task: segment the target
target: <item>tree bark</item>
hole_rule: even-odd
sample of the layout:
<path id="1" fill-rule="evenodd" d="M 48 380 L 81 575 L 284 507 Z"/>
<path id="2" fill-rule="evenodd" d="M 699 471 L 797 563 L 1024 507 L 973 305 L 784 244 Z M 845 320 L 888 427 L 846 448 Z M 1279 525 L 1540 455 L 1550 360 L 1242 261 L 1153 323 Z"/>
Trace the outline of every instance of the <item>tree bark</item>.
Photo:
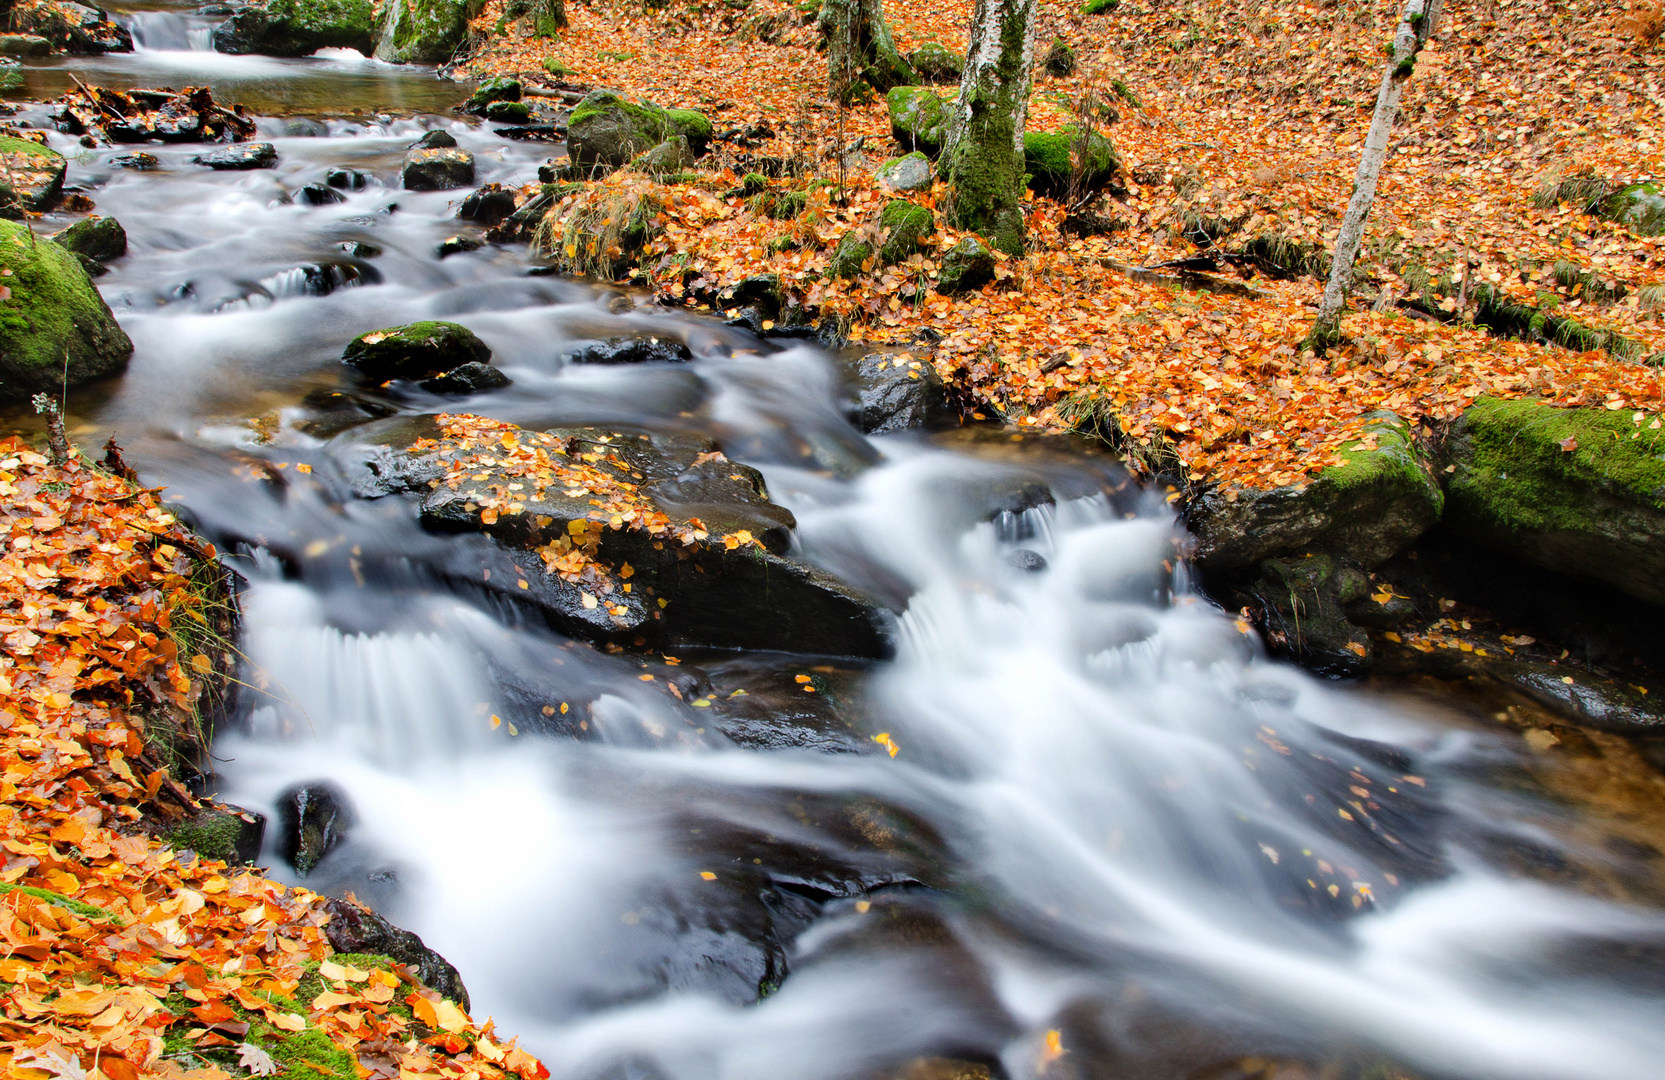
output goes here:
<path id="1" fill-rule="evenodd" d="M 1305 344 L 1320 352 L 1340 340 L 1340 319 L 1352 270 L 1389 146 L 1404 87 L 1413 73 L 1416 57 L 1425 45 L 1438 17 L 1441 0 L 1409 0 L 1395 34 L 1372 120 L 1355 177 L 1353 191 L 1339 230 L 1328 279 L 1316 322 Z"/>
<path id="2" fill-rule="evenodd" d="M 535 29 L 540 33 L 554 36 L 554 31 L 564 29 L 569 25 L 565 9 L 565 0 L 538 0 L 533 8 Z"/>
<path id="3" fill-rule="evenodd" d="M 944 173 L 953 189 L 948 214 L 951 224 L 978 232 L 1007 254 L 1021 254 L 1024 242 L 1024 223 L 1020 203 L 1025 183 L 1024 137 L 1033 66 L 1034 17 L 1037 0 L 977 0 L 967 59 L 943 154 Z"/>
<path id="4" fill-rule="evenodd" d="M 917 84 L 918 78 L 908 63 L 897 50 L 880 0 L 825 0 L 818 22 L 828 45 L 829 94 L 835 98 L 847 98 L 857 82 L 865 82 L 882 94 L 897 86 Z"/>

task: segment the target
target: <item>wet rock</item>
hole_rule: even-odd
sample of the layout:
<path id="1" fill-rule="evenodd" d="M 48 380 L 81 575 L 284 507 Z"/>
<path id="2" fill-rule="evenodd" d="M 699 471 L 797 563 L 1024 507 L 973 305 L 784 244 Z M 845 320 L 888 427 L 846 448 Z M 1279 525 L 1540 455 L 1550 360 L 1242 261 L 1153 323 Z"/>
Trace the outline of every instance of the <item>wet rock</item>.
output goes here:
<path id="1" fill-rule="evenodd" d="M 623 166 L 639 155 L 678 135 L 686 138 L 693 155 L 702 154 L 712 135 L 711 123 L 701 114 L 691 110 L 661 108 L 651 103 L 605 90 L 590 92 L 575 108 L 568 119 L 568 153 L 575 166 L 584 171 L 603 170 Z"/>
<path id="2" fill-rule="evenodd" d="M 10 29 L 18 34 L 47 40 L 52 47 L 74 54 L 93 55 L 134 51 L 131 36 L 126 28 L 108 19 L 103 11 L 69 1 L 10 7 L 6 15 Z M 12 55 L 36 55 L 31 52 Z"/>
<path id="3" fill-rule="evenodd" d="M 436 128 L 426 132 L 412 145 L 410 149 L 456 148 L 458 145 L 455 139 L 448 131 Z"/>
<path id="4" fill-rule="evenodd" d="M 923 152 L 914 151 L 906 155 L 888 160 L 877 170 L 875 177 L 878 182 L 891 190 L 904 192 L 928 189 L 934 179 L 930 160 Z"/>
<path id="5" fill-rule="evenodd" d="M 362 334 L 348 345 L 343 355 L 343 362 L 353 367 L 374 382 L 382 382 L 395 378 L 414 379 L 455 369 L 470 363 L 487 363 L 491 357 L 490 349 L 467 328 L 453 322 L 425 321 Z"/>
<path id="6" fill-rule="evenodd" d="M 1270 555 L 1319 547 L 1345 554 L 1368 570 L 1407 546 L 1438 520 L 1446 500 L 1408 425 L 1389 412 L 1371 413 L 1366 442 L 1349 443 L 1342 451 L 1346 463 L 1329 468 L 1307 485 L 1261 490 L 1211 491 L 1194 505 L 1187 522 L 1197 539 L 1195 559 L 1207 569 L 1226 569 L 1251 565 Z M 1367 438 L 1374 435 L 1374 450 Z"/>
<path id="7" fill-rule="evenodd" d="M 174 848 L 192 850 L 201 858 L 220 860 L 230 865 L 246 865 L 254 863 L 259 857 L 262 848 L 266 823 L 264 815 L 235 806 L 211 803 L 206 805 L 191 819 L 171 827 L 161 837 Z"/>
<path id="8" fill-rule="evenodd" d="M 91 216 L 75 223 L 50 238 L 67 250 L 89 259 L 103 261 L 124 256 L 127 252 L 127 237 L 124 229 L 114 217 Z"/>
<path id="9" fill-rule="evenodd" d="M 258 142 L 233 145 L 193 157 L 192 162 L 214 169 L 227 170 L 246 170 L 272 168 L 278 163 L 278 153 L 276 147 L 270 142 Z"/>
<path id="10" fill-rule="evenodd" d="M 459 973 L 448 961 L 424 944 L 419 936 L 394 925 L 383 917 L 360 904 L 341 899 L 329 899 L 324 906 L 330 917 L 323 930 L 333 949 L 341 953 L 367 953 L 385 956 L 405 965 L 429 989 L 455 1002 L 466 1011 L 469 1007 L 469 997 Z"/>
<path id="11" fill-rule="evenodd" d="M 299 426 L 308 434 L 320 438 L 327 438 L 342 431 L 394 414 L 396 409 L 387 403 L 358 393 L 316 388 L 304 397 L 301 403 L 310 416 Z"/>
<path id="12" fill-rule="evenodd" d="M 464 111 L 477 115 L 485 115 L 491 105 L 499 102 L 516 103 L 521 101 L 523 94 L 523 84 L 517 79 L 505 76 L 492 76 L 480 82 L 463 106 Z"/>
<path id="13" fill-rule="evenodd" d="M 1579 725 L 1628 736 L 1665 736 L 1665 701 L 1659 700 L 1660 695 L 1647 693 L 1635 684 L 1600 676 L 1564 665 L 1515 660 L 1494 659 L 1484 664 L 1484 671 L 1499 682 L 1559 716 Z"/>
<path id="14" fill-rule="evenodd" d="M 439 258 L 443 259 L 451 255 L 469 252 L 477 250 L 484 246 L 484 242 L 476 237 L 460 235 L 456 235 L 448 238 L 441 242 L 436 251 Z"/>
<path id="15" fill-rule="evenodd" d="M 785 556 L 795 519 L 769 500 L 760 473 L 728 460 L 711 442 L 695 435 L 658 434 L 650 436 L 591 428 L 520 433 L 524 455 L 505 455 L 498 464 L 461 473 L 454 489 L 448 482 L 433 490 L 422 505 L 422 520 L 427 527 L 443 531 L 483 531 L 508 549 L 521 577 L 504 585 L 511 595 L 541 607 L 552 625 L 566 634 L 599 640 L 883 657 L 889 651 L 889 617 L 868 599 L 826 573 Z M 548 461 L 561 475 L 589 477 L 583 481 L 528 482 L 505 459 Z M 418 456 L 452 460 L 475 452 L 448 439 L 418 448 Z M 592 506 L 593 492 L 628 502 L 614 515 Z M 494 491 L 520 483 L 513 505 L 496 508 Z"/>
<path id="16" fill-rule="evenodd" d="M 933 158 L 939 154 L 946 140 L 950 118 L 950 106 L 940 94 L 922 87 L 904 86 L 891 89 L 886 96 L 893 135 L 905 150 L 919 150 Z"/>
<path id="17" fill-rule="evenodd" d="M 53 206 L 59 200 L 67 163 L 56 151 L 27 139 L 0 136 L 0 216 L 16 219 L 26 212 L 40 212 Z"/>
<path id="18" fill-rule="evenodd" d="M 384 9 L 380 32 L 374 47 L 375 59 L 396 63 L 441 64 L 450 61 L 467 47 L 468 39 L 468 22 L 485 8 L 482 0 L 389 0 Z"/>
<path id="19" fill-rule="evenodd" d="M 278 801 L 279 836 L 278 849 L 281 856 L 304 878 L 326 855 L 340 844 L 355 820 L 351 805 L 344 793 L 330 783 L 314 782 L 289 788 L 280 794 Z"/>
<path id="20" fill-rule="evenodd" d="M 947 49 L 938 42 L 928 41 L 907 56 L 908 62 L 918 76 L 926 83 L 959 83 L 964 66 L 964 57 Z"/>
<path id="21" fill-rule="evenodd" d="M 491 122 L 515 125 L 527 124 L 531 119 L 531 110 L 525 102 L 497 101 L 487 106 L 484 113 L 485 119 Z"/>
<path id="22" fill-rule="evenodd" d="M 662 177 L 685 171 L 694 164 L 695 156 L 686 137 L 677 136 L 665 140 L 632 160 L 629 167 L 652 176 Z"/>
<path id="23" fill-rule="evenodd" d="M 457 212 L 459 218 L 487 225 L 496 225 L 515 212 L 516 206 L 515 193 L 499 184 L 494 183 L 482 186 L 464 198 Z"/>
<path id="24" fill-rule="evenodd" d="M 1031 573 L 1045 571 L 1048 567 L 1048 563 L 1045 557 L 1034 551 L 1024 548 L 1015 548 L 1005 553 L 1004 558 L 1006 563 L 1014 569 Z"/>
<path id="25" fill-rule="evenodd" d="M 237 111 L 219 106 L 206 87 L 187 87 L 182 91 L 143 89 L 120 91 L 99 87 L 59 98 L 54 104 L 52 116 L 60 131 L 93 139 L 95 143 L 194 142 L 234 142 L 252 137 L 256 132 L 255 122 Z"/>
<path id="26" fill-rule="evenodd" d="M 324 183 L 315 182 L 305 185 L 296 191 L 295 200 L 306 205 L 317 206 L 344 203 L 347 199 L 340 192 Z"/>
<path id="27" fill-rule="evenodd" d="M 52 43 L 44 37 L 26 34 L 0 34 L 0 56 L 15 57 L 39 57 L 49 55 L 53 48 Z"/>
<path id="28" fill-rule="evenodd" d="M 407 156 L 401 170 L 401 182 L 405 189 L 422 191 L 442 190 L 468 186 L 475 181 L 475 159 L 471 152 L 455 148 L 436 147 L 414 150 Z"/>
<path id="29" fill-rule="evenodd" d="M 383 249 L 378 246 L 362 241 L 353 240 L 340 242 L 337 246 L 339 250 L 352 257 L 367 259 L 379 257 L 383 253 Z"/>
<path id="30" fill-rule="evenodd" d="M 0 220 L 0 268 L 11 271 L 5 278 L 9 295 L 0 300 L 0 401 L 24 400 L 36 392 L 58 393 L 66 383 L 71 387 L 124 369 L 134 348 L 75 255 L 58 244 L 33 237 L 24 224 Z"/>
<path id="31" fill-rule="evenodd" d="M 160 165 L 159 159 L 153 154 L 146 152 L 134 152 L 114 156 L 110 160 L 111 166 L 146 171 L 158 169 Z"/>
<path id="32" fill-rule="evenodd" d="M 300 137 L 321 138 L 328 137 L 330 131 L 326 125 L 317 120 L 306 117 L 290 117 L 280 121 L 279 130 L 282 135 L 289 137 Z"/>
<path id="33" fill-rule="evenodd" d="M 359 170 L 348 168 L 330 168 L 326 174 L 325 182 L 329 187 L 345 191 L 355 191 L 362 190 L 369 186 L 370 177 Z"/>
<path id="34" fill-rule="evenodd" d="M 1652 604 L 1665 604 L 1665 436 L 1634 421 L 1631 410 L 1561 409 L 1532 402 L 1480 399 L 1454 424 L 1445 453 L 1453 469 L 1447 474 L 1446 527 L 1457 536 L 1554 571 L 1604 583 Z"/>
<path id="35" fill-rule="evenodd" d="M 1274 655 L 1286 656 L 1317 674 L 1337 678 L 1360 677 L 1368 671 L 1371 658 L 1371 643 L 1367 634 L 1348 620 L 1344 606 L 1364 598 L 1368 591 L 1368 578 L 1358 566 L 1338 557 L 1320 553 L 1309 553 L 1303 557 L 1267 559 L 1261 562 L 1258 576 L 1233 593 L 1233 604 L 1249 611 Z"/>
<path id="36" fill-rule="evenodd" d="M 779 320 L 785 308 L 786 298 L 779 274 L 769 273 L 748 276 L 732 286 L 718 293 L 712 304 L 724 310 L 754 308 L 762 313 L 764 319 Z"/>
<path id="37" fill-rule="evenodd" d="M 425 380 L 420 384 L 424 390 L 434 393 L 459 394 L 473 394 L 510 385 L 511 380 L 499 370 L 485 363 L 473 362 L 460 366 L 442 375 Z"/>
<path id="38" fill-rule="evenodd" d="M 851 422 L 869 435 L 917 428 L 950 426 L 958 419 L 949 407 L 946 389 L 934 366 L 928 360 L 904 359 L 892 354 L 874 353 L 861 357 L 848 368 L 857 397 L 846 410 Z"/>
<path id="39" fill-rule="evenodd" d="M 554 195 L 546 191 L 532 197 L 502 221 L 488 229 L 487 239 L 495 244 L 528 239 L 533 235 L 550 206 L 554 205 Z"/>
<path id="40" fill-rule="evenodd" d="M 230 54 L 259 54 L 287 57 L 306 56 L 322 48 L 351 48 L 369 56 L 375 47 L 376 20 L 374 6 L 369 0 L 266 0 L 240 9 L 213 31 L 214 51 Z"/>
<path id="41" fill-rule="evenodd" d="M 948 295 L 978 290 L 994 280 L 995 259 L 991 250 L 976 236 L 964 236 L 944 253 L 940 263 L 937 292 Z"/>
<path id="42" fill-rule="evenodd" d="M 566 356 L 566 362 L 585 364 L 679 363 L 691 361 L 693 357 L 687 346 L 678 340 L 647 336 L 616 338 L 583 346 Z"/>

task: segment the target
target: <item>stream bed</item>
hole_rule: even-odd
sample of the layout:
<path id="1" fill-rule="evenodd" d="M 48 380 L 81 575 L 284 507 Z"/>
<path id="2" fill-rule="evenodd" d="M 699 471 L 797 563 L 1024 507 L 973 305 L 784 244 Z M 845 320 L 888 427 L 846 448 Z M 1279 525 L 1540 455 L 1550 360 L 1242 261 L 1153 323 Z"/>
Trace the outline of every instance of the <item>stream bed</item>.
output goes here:
<path id="1" fill-rule="evenodd" d="M 1579 795 L 1580 772 L 1546 780 L 1544 763 L 1473 701 L 1409 686 L 1331 684 L 1266 658 L 1248 629 L 1196 592 L 1174 556 L 1179 529 L 1168 506 L 1089 448 L 990 429 L 866 438 L 845 420 L 835 359 L 806 341 L 768 340 L 627 291 L 546 276 L 523 249 L 490 245 L 440 259 L 463 191 L 410 192 L 396 186 L 403 153 L 427 128 L 444 127 L 478 160 L 478 183 L 527 184 L 552 147 L 503 139 L 445 113 L 467 90 L 425 72 L 346 55 L 295 60 L 222 56 L 206 47 L 212 21 L 183 8 L 122 12 L 140 48 L 134 54 L 30 61 L 21 98 L 52 96 L 73 84 L 202 86 L 246 104 L 280 154 L 276 168 L 225 173 L 190 164 L 199 146 L 149 146 L 161 167 L 137 172 L 53 132 L 76 184 L 126 227 L 131 251 L 98 284 L 137 347 L 126 376 L 69 397 L 71 433 L 89 447 L 114 433 L 142 474 L 225 552 L 243 587 L 245 690 L 235 725 L 215 742 L 218 796 L 269 815 L 292 785 L 327 781 L 353 809 L 346 840 L 302 879 L 267 845 L 274 876 L 370 902 L 456 964 L 481 1015 L 541 1054 L 556 1078 L 715 1080 L 1355 1077 L 1646 1080 L 1665 1059 L 1665 931 L 1658 851 L 1608 826 L 1660 820 Z M 797 521 L 792 554 L 892 602 L 894 656 L 883 661 L 719 650 L 609 651 L 561 637 L 512 593 L 490 588 L 491 541 L 424 530 L 410 497 L 367 498 L 343 463 L 368 431 L 443 411 L 473 412 L 537 429 L 580 424 L 705 436 L 760 472 Z M 480 335 L 512 385 L 471 398 L 358 385 L 339 356 L 358 333 L 424 319 L 455 320 Z M 681 340 L 693 362 L 610 366 L 567 363 L 573 348 L 623 334 Z M 293 193 L 343 168 L 365 178 L 339 202 L 310 206 Z M 1010 490 L 1047 493 L 1009 507 Z"/>

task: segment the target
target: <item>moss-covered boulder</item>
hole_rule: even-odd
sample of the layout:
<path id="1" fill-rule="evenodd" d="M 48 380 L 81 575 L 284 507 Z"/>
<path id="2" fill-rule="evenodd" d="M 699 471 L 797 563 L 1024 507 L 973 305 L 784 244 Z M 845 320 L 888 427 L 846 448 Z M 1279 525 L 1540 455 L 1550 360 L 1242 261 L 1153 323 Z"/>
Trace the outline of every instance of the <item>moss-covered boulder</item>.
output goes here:
<path id="1" fill-rule="evenodd" d="M 524 102 L 497 101 L 488 105 L 484 111 L 485 119 L 494 123 L 522 125 L 531 121 L 531 108 Z"/>
<path id="2" fill-rule="evenodd" d="M 384 7 L 380 32 L 374 46 L 374 57 L 387 62 L 437 64 L 451 60 L 465 48 L 468 38 L 468 21 L 484 9 L 484 0 L 390 0 Z"/>
<path id="3" fill-rule="evenodd" d="M 1650 603 L 1665 604 L 1665 426 L 1657 415 L 1599 409 L 1561 409 L 1535 402 L 1482 399 L 1464 413 L 1452 430 L 1447 453 L 1452 468 L 1447 481 L 1446 521 L 1456 535 L 1510 554 L 1537 566 L 1610 585 Z"/>
<path id="4" fill-rule="evenodd" d="M 905 86 L 892 89 L 886 98 L 893 136 L 907 150 L 919 150 L 934 158 L 940 153 L 946 140 L 950 118 L 950 107 L 942 95 L 923 87 Z"/>
<path id="5" fill-rule="evenodd" d="M 323 48 L 351 48 L 369 55 L 375 47 L 376 33 L 375 9 L 371 0 L 267 0 L 240 10 L 215 29 L 213 40 L 215 50 L 223 53 L 283 56 L 304 56 Z"/>
<path id="6" fill-rule="evenodd" d="M 1665 192 L 1659 184 L 1650 182 L 1630 185 L 1609 198 L 1604 204 L 1607 215 L 1635 234 L 1642 236 L 1657 236 L 1665 233 Z"/>
<path id="7" fill-rule="evenodd" d="M 607 90 L 597 90 L 586 96 L 573 110 L 568 119 L 568 152 L 574 164 L 584 170 L 610 169 L 626 165 L 639 155 L 679 136 L 684 137 L 693 155 L 703 153 L 712 135 L 712 125 L 704 115 L 693 110 L 661 108 L 653 103 Z"/>
<path id="8" fill-rule="evenodd" d="M 52 240 L 69 251 L 85 258 L 102 262 L 125 255 L 127 251 L 127 237 L 124 229 L 115 218 L 92 215 L 77 222 L 53 236 Z"/>
<path id="9" fill-rule="evenodd" d="M 875 179 L 884 186 L 894 191 L 912 191 L 928 189 L 933 181 L 933 172 L 930 160 L 922 151 L 914 151 L 907 154 L 884 162 L 875 173 Z"/>
<path id="10" fill-rule="evenodd" d="M 907 61 L 919 78 L 928 83 L 958 83 L 964 67 L 964 57 L 948 49 L 936 41 L 928 41 L 907 56 Z"/>
<path id="11" fill-rule="evenodd" d="M 1322 552 L 1306 552 L 1290 557 L 1264 559 L 1257 574 L 1232 592 L 1232 605 L 1250 612 L 1270 651 L 1329 678 L 1360 677 L 1368 671 L 1372 646 L 1367 632 L 1350 621 L 1345 607 L 1364 598 L 1370 589 L 1367 576 L 1347 559 Z"/>
<path id="12" fill-rule="evenodd" d="M 694 164 L 695 156 L 685 136 L 676 136 L 666 140 L 631 161 L 631 168 L 659 178 L 683 172 Z"/>
<path id="13" fill-rule="evenodd" d="M 52 51 L 52 43 L 44 37 L 27 34 L 0 34 L 0 56 L 15 57 L 37 57 L 49 55 Z"/>
<path id="14" fill-rule="evenodd" d="M 55 151 L 30 140 L 0 135 L 0 216 L 17 219 L 25 212 L 39 212 L 50 208 L 59 198 L 66 169 L 65 159 Z"/>
<path id="15" fill-rule="evenodd" d="M 982 288 L 994 279 L 995 255 L 979 238 L 968 236 L 958 241 L 943 254 L 938 275 L 937 291 L 945 295 L 967 292 Z"/>
<path id="16" fill-rule="evenodd" d="M 1120 0 L 1088 0 L 1081 8 L 1082 15 L 1094 15 L 1112 12 L 1119 6 Z"/>
<path id="17" fill-rule="evenodd" d="M 5 270 L 0 288 L 0 401 L 23 400 L 38 392 L 56 393 L 65 385 L 72 386 L 124 370 L 133 350 L 132 343 L 117 323 L 76 255 L 55 243 L 34 236 L 23 224 L 0 220 L 0 270 Z"/>
<path id="18" fill-rule="evenodd" d="M 479 83 L 463 107 L 465 111 L 482 115 L 491 104 L 499 102 L 521 102 L 523 95 L 523 85 L 518 79 L 504 76 L 495 76 L 486 79 Z"/>
<path id="19" fill-rule="evenodd" d="M 1080 183 L 1082 191 L 1098 190 L 1110 182 L 1121 168 L 1120 158 L 1109 138 L 1096 131 L 1083 132 L 1073 127 L 1066 127 L 1057 132 L 1029 132 L 1024 135 L 1025 167 L 1030 176 L 1030 186 L 1037 194 L 1060 195 L 1068 191 L 1075 168 L 1075 156 L 1080 155 Z"/>
<path id="20" fill-rule="evenodd" d="M 935 230 L 935 221 L 930 211 L 907 200 L 895 199 L 886 204 L 876 225 L 870 224 L 846 233 L 840 240 L 829 263 L 828 274 L 834 277 L 849 278 L 877 267 L 896 263 L 915 253 Z"/>
<path id="21" fill-rule="evenodd" d="M 1371 415 L 1364 440 L 1353 440 L 1342 449 L 1344 463 L 1327 469 L 1309 483 L 1272 489 L 1235 489 L 1210 491 L 1193 505 L 1187 520 L 1196 538 L 1195 557 L 1206 569 L 1217 570 L 1248 566 L 1268 557 L 1317 548 L 1346 555 L 1367 569 L 1382 563 L 1415 540 L 1440 518 L 1446 499 L 1409 426 L 1392 413 L 1378 412 Z"/>
<path id="22" fill-rule="evenodd" d="M 7 28 L 15 34 L 46 39 L 52 47 L 74 54 L 92 55 L 133 51 L 132 37 L 127 28 L 109 19 L 104 12 L 95 7 L 61 0 L 46 0 L 28 5 L 6 4 Z"/>
<path id="23" fill-rule="evenodd" d="M 161 837 L 174 848 L 192 850 L 203 858 L 220 860 L 232 865 L 244 865 L 254 862 L 259 856 L 263 842 L 266 821 L 263 815 L 234 806 L 210 804 L 190 819 L 170 827 Z"/>
<path id="24" fill-rule="evenodd" d="M 492 357 L 489 347 L 465 327 L 454 323 L 439 321 L 425 321 L 362 334 L 345 348 L 342 361 L 377 383 L 396 378 L 413 379 L 443 373 L 472 362 L 486 363 Z"/>

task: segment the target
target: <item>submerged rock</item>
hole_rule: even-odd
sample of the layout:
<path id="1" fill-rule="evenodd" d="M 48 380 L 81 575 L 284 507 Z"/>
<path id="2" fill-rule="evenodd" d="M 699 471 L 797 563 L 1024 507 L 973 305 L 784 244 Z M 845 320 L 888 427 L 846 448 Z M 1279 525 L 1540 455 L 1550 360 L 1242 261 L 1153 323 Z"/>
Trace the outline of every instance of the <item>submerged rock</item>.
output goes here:
<path id="1" fill-rule="evenodd" d="M 469 151 L 456 148 L 437 146 L 413 149 L 406 157 L 401 170 L 401 183 L 405 189 L 420 191 L 442 190 L 468 186 L 475 181 L 475 158 Z"/>
<path id="2" fill-rule="evenodd" d="M 38 212 L 48 209 L 59 200 L 67 165 L 64 158 L 54 150 L 27 139 L 0 136 L 0 216 L 17 219 L 25 212 Z"/>
<path id="3" fill-rule="evenodd" d="M 473 394 L 510 385 L 512 381 L 498 369 L 482 362 L 470 362 L 438 376 L 424 380 L 420 385 L 428 392 L 454 394 Z"/>
<path id="4" fill-rule="evenodd" d="M 769 501 L 760 473 L 729 460 L 707 439 L 692 435 L 645 435 L 591 428 L 531 432 L 477 417 L 446 417 L 443 437 L 414 443 L 409 454 L 445 469 L 422 505 L 422 522 L 432 530 L 485 532 L 508 549 L 519 579 L 495 584 L 512 596 L 539 606 L 556 629 L 591 640 L 747 648 L 862 656 L 888 654 L 888 616 L 866 598 L 825 573 L 786 556 L 795 521 L 789 511 Z M 491 463 L 480 460 L 480 448 L 492 447 Z"/>
<path id="5" fill-rule="evenodd" d="M 351 806 L 344 793 L 334 786 L 323 781 L 290 787 L 279 796 L 278 811 L 280 833 L 278 839 L 279 854 L 303 877 L 307 876 L 326 855 L 341 843 L 355 819 Z"/>
<path id="6" fill-rule="evenodd" d="M 362 190 L 369 186 L 371 179 L 366 173 L 356 169 L 338 167 L 329 169 L 325 178 L 325 183 L 330 187 L 345 191 L 355 191 Z"/>
<path id="7" fill-rule="evenodd" d="M 94 215 L 77 222 L 56 234 L 51 239 L 72 253 L 90 260 L 104 261 L 124 256 L 127 252 L 127 237 L 124 229 L 115 218 Z"/>
<path id="8" fill-rule="evenodd" d="M 439 321 L 426 321 L 374 331 L 361 335 L 348 345 L 343 354 L 342 361 L 377 383 L 396 378 L 413 379 L 449 371 L 470 363 L 487 363 L 491 356 L 490 349 L 473 333 L 459 324 Z"/>
<path id="9" fill-rule="evenodd" d="M 1634 684 L 1601 677 L 1566 665 L 1514 660 L 1493 659 L 1484 665 L 1484 671 L 1499 682 L 1552 712 L 1577 724 L 1616 734 L 1635 736 L 1665 736 L 1665 703 Z"/>
<path id="10" fill-rule="evenodd" d="M 851 363 L 848 369 L 856 398 L 846 410 L 851 422 L 866 434 L 877 434 L 917 428 L 951 426 L 957 418 L 949 407 L 946 388 L 930 361 L 874 352 Z"/>
<path id="11" fill-rule="evenodd" d="M 260 142 L 233 145 L 191 158 L 194 163 L 218 170 L 247 170 L 273 168 L 278 162 L 277 148 L 270 142 Z"/>
<path id="12" fill-rule="evenodd" d="M 1650 603 L 1665 605 L 1665 429 L 1646 428 L 1630 410 L 1564 409 L 1534 402 L 1482 399 L 1466 411 L 1452 429 L 1446 453 L 1453 467 L 1447 478 L 1446 524 L 1455 535 L 1547 569 L 1605 583 Z"/>
<path id="13" fill-rule="evenodd" d="M 72 386 L 124 370 L 133 350 L 132 343 L 118 324 L 75 254 L 54 242 L 34 237 L 23 224 L 0 220 L 0 269 L 10 270 L 0 301 L 0 401 L 26 399 L 36 392 L 58 392 L 65 384 Z"/>
<path id="14" fill-rule="evenodd" d="M 565 358 L 568 363 L 591 364 L 673 363 L 690 362 L 693 357 L 687 346 L 681 341 L 650 336 L 637 337 L 620 337 L 586 345 L 568 354 Z"/>
<path id="15" fill-rule="evenodd" d="M 484 246 L 485 242 L 476 237 L 460 235 L 456 235 L 447 238 L 438 245 L 436 252 L 439 258 L 443 259 L 451 255 L 465 253 L 477 250 Z"/>
<path id="16" fill-rule="evenodd" d="M 374 5 L 368 0 L 266 0 L 242 8 L 214 30 L 213 39 L 214 51 L 231 54 L 261 54 L 287 57 L 306 56 L 322 48 L 351 48 L 369 56 L 375 47 L 376 21 Z"/>
<path id="17" fill-rule="evenodd" d="M 418 935 L 394 925 L 382 916 L 358 903 L 342 899 L 329 899 L 324 906 L 330 917 L 324 928 L 326 937 L 337 952 L 381 955 L 406 965 L 427 988 L 455 1002 L 465 1010 L 469 1008 L 469 997 L 459 973 L 444 957 L 425 945 Z"/>
<path id="18" fill-rule="evenodd" d="M 303 186 L 296 191 L 295 200 L 306 205 L 317 206 L 344 203 L 347 199 L 339 191 L 325 183 L 314 182 Z"/>
<path id="19" fill-rule="evenodd" d="M 499 184 L 493 183 L 480 187 L 464 198 L 457 212 L 458 218 L 494 226 L 515 212 L 516 206 L 515 193 Z"/>
<path id="20" fill-rule="evenodd" d="M 1369 592 L 1369 580 L 1362 570 L 1345 559 L 1322 553 L 1308 553 L 1302 556 L 1262 560 L 1259 576 L 1243 584 L 1233 595 L 1234 605 L 1248 610 L 1274 655 L 1285 656 L 1320 675 L 1331 677 L 1360 677 L 1368 671 L 1372 646 L 1367 633 L 1348 619 L 1347 605 L 1363 600 Z"/>

